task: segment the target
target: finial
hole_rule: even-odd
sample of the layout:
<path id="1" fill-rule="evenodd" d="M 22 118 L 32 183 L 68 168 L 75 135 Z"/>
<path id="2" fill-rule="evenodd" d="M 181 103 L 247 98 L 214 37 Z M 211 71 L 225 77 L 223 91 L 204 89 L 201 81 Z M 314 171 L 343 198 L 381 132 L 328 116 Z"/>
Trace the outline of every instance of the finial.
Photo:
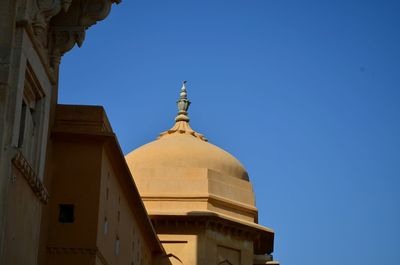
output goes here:
<path id="1" fill-rule="evenodd" d="M 180 97 L 178 101 L 177 100 L 178 110 L 178 114 L 176 118 L 175 119 L 175 125 L 170 129 L 166 131 L 161 133 L 159 137 L 160 138 L 170 135 L 183 134 L 187 135 L 191 135 L 199 139 L 204 141 L 208 141 L 205 136 L 201 134 L 196 132 L 190 127 L 189 122 L 189 117 L 187 116 L 187 112 L 189 107 L 191 103 L 187 98 L 187 94 L 186 85 L 187 81 L 183 81 L 182 86 L 180 93 Z"/>
<path id="2" fill-rule="evenodd" d="M 188 114 L 187 111 L 191 103 L 187 98 L 187 94 L 186 85 L 187 81 L 183 81 L 179 99 L 177 102 L 178 110 L 178 114 L 176 118 L 175 119 L 176 122 L 180 121 L 184 121 L 189 122 L 189 117 L 186 115 Z"/>

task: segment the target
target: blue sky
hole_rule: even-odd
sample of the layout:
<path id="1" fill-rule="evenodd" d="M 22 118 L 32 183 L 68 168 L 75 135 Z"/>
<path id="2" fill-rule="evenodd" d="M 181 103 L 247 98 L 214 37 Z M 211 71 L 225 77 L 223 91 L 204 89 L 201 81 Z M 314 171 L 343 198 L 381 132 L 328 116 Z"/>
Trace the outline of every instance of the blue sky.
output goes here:
<path id="1" fill-rule="evenodd" d="M 125 153 L 155 139 L 159 133 L 171 127 L 176 113 L 176 102 L 182 80 L 188 80 L 188 94 L 192 104 L 189 111 L 192 127 L 216 144 L 236 156 L 247 168 L 255 190 L 260 223 L 276 230 L 275 258 L 283 264 L 309 265 L 330 264 L 396 264 L 400 259 L 400 8 L 400 1 L 285 1 L 271 0 L 133 1 L 126 0 L 113 8 L 109 17 L 89 30 L 82 48 L 75 48 L 62 58 L 59 103 L 100 105 L 104 106 Z"/>

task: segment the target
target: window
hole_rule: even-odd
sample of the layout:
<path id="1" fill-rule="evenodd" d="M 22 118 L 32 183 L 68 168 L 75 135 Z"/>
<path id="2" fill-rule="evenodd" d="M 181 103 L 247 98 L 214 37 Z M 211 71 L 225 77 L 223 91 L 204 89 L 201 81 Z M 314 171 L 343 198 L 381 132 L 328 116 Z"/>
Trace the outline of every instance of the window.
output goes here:
<path id="1" fill-rule="evenodd" d="M 24 141 L 25 125 L 26 109 L 27 107 L 25 101 L 22 101 L 21 113 L 20 120 L 20 126 L 18 142 L 18 146 L 19 148 L 22 147 Z"/>
<path id="2" fill-rule="evenodd" d="M 13 140 L 15 145 L 19 148 L 25 158 L 39 176 L 42 176 L 44 170 L 45 144 L 47 137 L 47 132 L 48 112 L 46 112 L 46 103 L 49 99 L 45 99 L 45 94 L 29 63 L 27 65 L 25 76 L 25 81 L 19 107 L 21 112 L 18 112 L 18 108 L 16 108 L 17 114 L 19 117 L 19 129 L 17 137 Z"/>
<path id="3" fill-rule="evenodd" d="M 74 221 L 74 205 L 72 204 L 60 204 L 59 207 L 59 222 L 62 223 L 73 223 Z"/>
<path id="4" fill-rule="evenodd" d="M 27 89 L 25 88 L 24 92 L 24 96 L 21 104 L 20 125 L 18 139 L 18 147 L 23 153 L 26 159 L 35 167 L 36 167 L 35 163 L 37 159 L 36 154 L 38 146 L 38 132 L 40 119 L 38 116 L 38 111 L 41 106 L 41 101 L 33 97 L 29 98 L 25 93 Z"/>
<path id="5" fill-rule="evenodd" d="M 120 241 L 118 235 L 115 242 L 115 255 L 118 256 L 120 252 Z"/>
<path id="6" fill-rule="evenodd" d="M 107 235 L 108 233 L 108 224 L 107 217 L 105 217 L 104 220 L 103 231 L 104 235 Z"/>

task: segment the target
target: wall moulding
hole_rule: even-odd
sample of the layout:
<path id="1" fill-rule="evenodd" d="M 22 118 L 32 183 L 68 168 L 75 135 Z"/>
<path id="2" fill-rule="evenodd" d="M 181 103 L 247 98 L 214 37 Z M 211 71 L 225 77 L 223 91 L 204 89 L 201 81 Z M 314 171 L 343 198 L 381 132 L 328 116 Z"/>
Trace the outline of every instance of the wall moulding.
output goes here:
<path id="1" fill-rule="evenodd" d="M 12 160 L 13 165 L 15 166 L 24 177 L 25 179 L 36 196 L 42 203 L 47 204 L 49 199 L 49 194 L 43 183 L 41 181 L 29 163 L 25 158 L 22 153 L 23 152 L 18 151 L 16 155 Z"/>
<path id="2" fill-rule="evenodd" d="M 256 224 L 246 223 L 248 222 L 242 223 L 224 218 L 218 215 L 197 212 L 195 213 L 184 215 L 154 215 L 150 214 L 150 218 L 156 231 L 162 233 L 169 230 L 168 227 L 182 227 L 188 228 L 193 227 L 206 229 L 230 235 L 235 238 L 241 238 L 254 242 L 255 254 L 263 253 L 261 254 L 268 253 L 269 254 L 273 252 L 273 248 L 274 232 L 271 230 L 260 226 Z"/>
<path id="3" fill-rule="evenodd" d="M 47 252 L 51 254 L 67 254 L 84 255 L 88 255 L 97 256 L 102 264 L 105 265 L 109 265 L 109 264 L 106 259 L 102 253 L 97 247 L 95 248 L 76 248 L 58 247 L 47 247 Z"/>

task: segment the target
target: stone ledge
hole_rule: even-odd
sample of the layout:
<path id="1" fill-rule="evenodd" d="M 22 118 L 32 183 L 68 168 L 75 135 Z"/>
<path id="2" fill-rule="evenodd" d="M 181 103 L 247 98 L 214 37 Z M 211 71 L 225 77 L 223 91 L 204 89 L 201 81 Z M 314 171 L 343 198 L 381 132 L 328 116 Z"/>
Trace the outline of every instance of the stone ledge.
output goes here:
<path id="1" fill-rule="evenodd" d="M 95 248 L 82 248 L 62 247 L 47 247 L 47 252 L 51 254 L 69 254 L 88 255 L 97 256 L 103 265 L 109 265 L 109 264 L 101 252 L 97 247 Z"/>
<path id="2" fill-rule="evenodd" d="M 254 242 L 254 246 L 255 254 L 271 254 L 273 251 L 274 231 L 270 229 L 254 223 L 246 222 L 223 215 L 207 211 L 199 211 L 197 212 L 192 212 L 177 214 L 168 214 L 149 212 L 150 218 L 157 232 L 162 234 L 162 230 L 167 227 L 182 227 L 186 228 L 191 227 L 201 227 L 205 229 L 209 229 L 227 234 L 229 234 L 234 237 L 244 238 Z"/>

